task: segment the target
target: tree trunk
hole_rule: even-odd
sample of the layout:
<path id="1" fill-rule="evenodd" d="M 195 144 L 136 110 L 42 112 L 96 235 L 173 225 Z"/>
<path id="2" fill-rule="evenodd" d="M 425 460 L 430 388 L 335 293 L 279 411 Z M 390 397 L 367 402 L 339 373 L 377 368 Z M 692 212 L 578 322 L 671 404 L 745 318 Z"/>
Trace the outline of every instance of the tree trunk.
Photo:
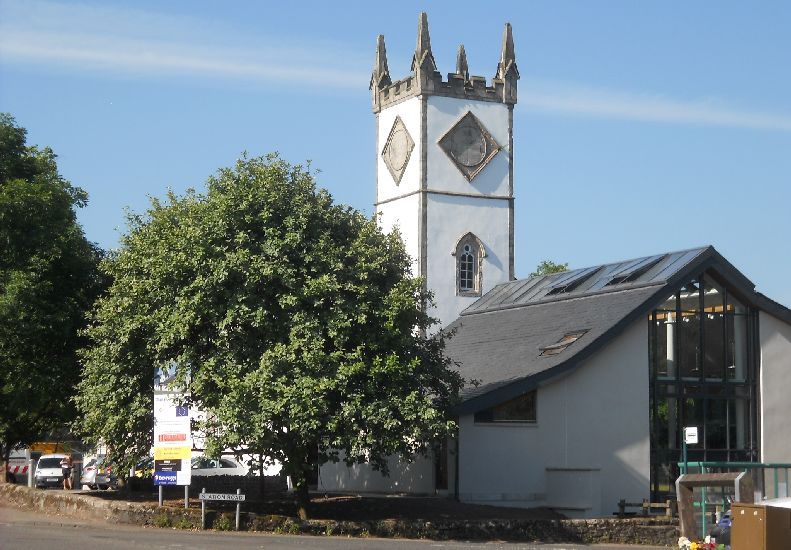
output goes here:
<path id="1" fill-rule="evenodd" d="M 304 520 L 309 519 L 309 506 L 310 500 L 308 490 L 307 480 L 304 475 L 305 474 L 300 473 L 301 479 L 295 483 L 295 492 L 297 500 L 297 510 L 299 519 Z"/>
<path id="2" fill-rule="evenodd" d="M 263 501 L 265 494 L 265 485 L 264 464 L 263 462 L 264 458 L 264 454 L 260 452 L 258 456 L 259 484 L 259 499 Z"/>
<path id="3" fill-rule="evenodd" d="M 1 445 L 0 450 L 2 451 L 2 455 L 0 457 L 0 465 L 3 469 L 3 475 L 0 476 L 0 483 L 8 483 L 8 458 L 11 454 L 9 449 L 8 453 L 6 450 L 6 445 Z"/>
<path id="4" fill-rule="evenodd" d="M 0 477 L 0 483 L 4 484 L 8 482 L 8 464 L 10 456 L 11 449 L 11 445 L 2 444 L 0 447 L 1 457 L 0 465 L 2 468 L 3 473 Z"/>

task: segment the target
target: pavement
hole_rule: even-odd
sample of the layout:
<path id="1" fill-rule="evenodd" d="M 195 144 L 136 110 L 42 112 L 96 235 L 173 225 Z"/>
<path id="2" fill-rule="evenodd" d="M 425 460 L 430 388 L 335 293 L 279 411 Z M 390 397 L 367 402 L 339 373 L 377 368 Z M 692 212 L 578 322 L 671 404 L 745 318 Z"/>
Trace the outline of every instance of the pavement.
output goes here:
<path id="1" fill-rule="evenodd" d="M 0 506 L 0 547 L 4 550 L 32 550 L 58 548 L 77 548 L 87 550 L 112 548 L 116 550 L 137 549 L 142 547 L 157 548 L 187 548 L 204 549 L 227 548 L 281 550 L 301 549 L 306 550 L 322 549 L 333 550 L 349 549 L 354 550 L 423 550 L 436 549 L 523 550 L 663 550 L 663 547 L 624 545 L 534 544 L 526 543 L 439 541 L 318 536 L 277 535 L 271 534 L 181 530 L 137 527 L 125 525 L 108 524 L 100 520 L 85 520 L 45 514 L 47 512 L 22 510 Z"/>

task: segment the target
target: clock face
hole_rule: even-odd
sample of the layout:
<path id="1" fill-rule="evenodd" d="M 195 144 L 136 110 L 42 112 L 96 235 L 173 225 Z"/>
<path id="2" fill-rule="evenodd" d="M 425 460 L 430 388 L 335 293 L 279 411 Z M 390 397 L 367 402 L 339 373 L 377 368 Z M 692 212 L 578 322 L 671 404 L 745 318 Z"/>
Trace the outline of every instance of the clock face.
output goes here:
<path id="1" fill-rule="evenodd" d="M 472 112 L 468 112 L 439 140 L 438 144 L 468 181 L 472 181 L 487 165 L 499 151 L 498 144 Z"/>
<path id="2" fill-rule="evenodd" d="M 396 184 L 399 184 L 405 170 L 414 147 L 414 143 L 408 131 L 401 118 L 397 116 L 391 129 L 388 139 L 382 152 L 382 158 Z"/>
<path id="3" fill-rule="evenodd" d="M 478 126 L 472 120 L 466 119 L 456 129 L 450 139 L 450 153 L 455 160 L 465 166 L 470 167 L 474 167 L 480 164 L 486 156 L 487 150 L 487 143 Z"/>
<path id="4" fill-rule="evenodd" d="M 390 142 L 387 151 L 387 158 L 392 170 L 399 171 L 404 169 L 408 159 L 409 147 L 409 139 L 406 130 L 402 125 L 393 129 Z"/>

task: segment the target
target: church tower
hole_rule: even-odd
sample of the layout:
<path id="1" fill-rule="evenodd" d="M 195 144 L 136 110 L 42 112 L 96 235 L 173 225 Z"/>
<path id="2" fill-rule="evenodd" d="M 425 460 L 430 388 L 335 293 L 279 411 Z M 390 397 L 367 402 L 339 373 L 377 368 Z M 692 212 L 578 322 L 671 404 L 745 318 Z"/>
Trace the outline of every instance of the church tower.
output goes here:
<path id="1" fill-rule="evenodd" d="M 416 45 L 409 77 L 393 82 L 390 78 L 383 35 L 378 36 L 374 68 L 370 84 L 377 123 L 377 187 L 376 208 L 384 231 L 398 227 L 413 261 L 413 273 L 423 277 L 429 290 L 434 292 L 436 307 L 431 313 L 445 326 L 478 297 L 498 284 L 514 279 L 513 118 L 513 109 L 516 102 L 518 73 L 510 24 L 505 25 L 500 58 L 494 78 L 488 86 L 485 77 L 470 76 L 464 46 L 459 46 L 455 71 L 443 80 L 432 53 L 426 13 L 420 13 Z"/>

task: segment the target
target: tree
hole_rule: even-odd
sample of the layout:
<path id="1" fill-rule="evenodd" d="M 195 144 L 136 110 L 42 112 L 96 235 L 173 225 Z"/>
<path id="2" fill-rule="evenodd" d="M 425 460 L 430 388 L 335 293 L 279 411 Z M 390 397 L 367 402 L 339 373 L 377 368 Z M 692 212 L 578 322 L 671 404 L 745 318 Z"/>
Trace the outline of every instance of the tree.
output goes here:
<path id="1" fill-rule="evenodd" d="M 80 372 L 76 351 L 82 345 L 79 333 L 86 323 L 86 314 L 102 286 L 97 267 L 101 252 L 86 240 L 76 218 L 75 209 L 87 205 L 87 194 L 81 189 L 73 186 L 58 174 L 55 155 L 50 148 L 40 149 L 26 145 L 26 132 L 9 114 L 0 114 L 0 456 L 5 465 L 12 449 L 29 444 L 66 425 L 74 418 L 75 410 L 70 400 Z"/>
<path id="2" fill-rule="evenodd" d="M 154 200 L 146 216 L 133 216 L 119 252 L 103 264 L 114 283 L 95 311 L 78 400 L 92 436 L 112 443 L 115 460 L 147 453 L 152 441 L 151 394 L 154 367 L 175 364 L 177 384 L 190 391 L 190 403 L 206 412 L 200 427 L 207 435 L 207 453 L 215 455 L 228 447 L 279 459 L 296 487 L 300 517 L 307 517 L 307 478 L 320 462 L 343 459 L 350 463 L 368 461 L 386 473 L 386 457 L 396 453 L 409 460 L 452 432 L 454 425 L 449 411 L 463 382 L 443 355 L 444 339 L 422 337 L 433 322 L 422 306 L 431 298 L 409 271 L 410 262 L 398 234 L 383 234 L 374 221 L 347 207 L 334 204 L 326 190 L 317 190 L 311 173 L 273 156 L 241 160 L 209 179 L 205 195 L 190 191 L 180 197 L 170 193 L 164 202 Z"/>
<path id="3" fill-rule="evenodd" d="M 538 265 L 535 271 L 530 274 L 529 277 L 534 277 L 547 275 L 562 272 L 569 270 L 569 263 L 558 264 L 550 260 L 542 260 Z"/>

